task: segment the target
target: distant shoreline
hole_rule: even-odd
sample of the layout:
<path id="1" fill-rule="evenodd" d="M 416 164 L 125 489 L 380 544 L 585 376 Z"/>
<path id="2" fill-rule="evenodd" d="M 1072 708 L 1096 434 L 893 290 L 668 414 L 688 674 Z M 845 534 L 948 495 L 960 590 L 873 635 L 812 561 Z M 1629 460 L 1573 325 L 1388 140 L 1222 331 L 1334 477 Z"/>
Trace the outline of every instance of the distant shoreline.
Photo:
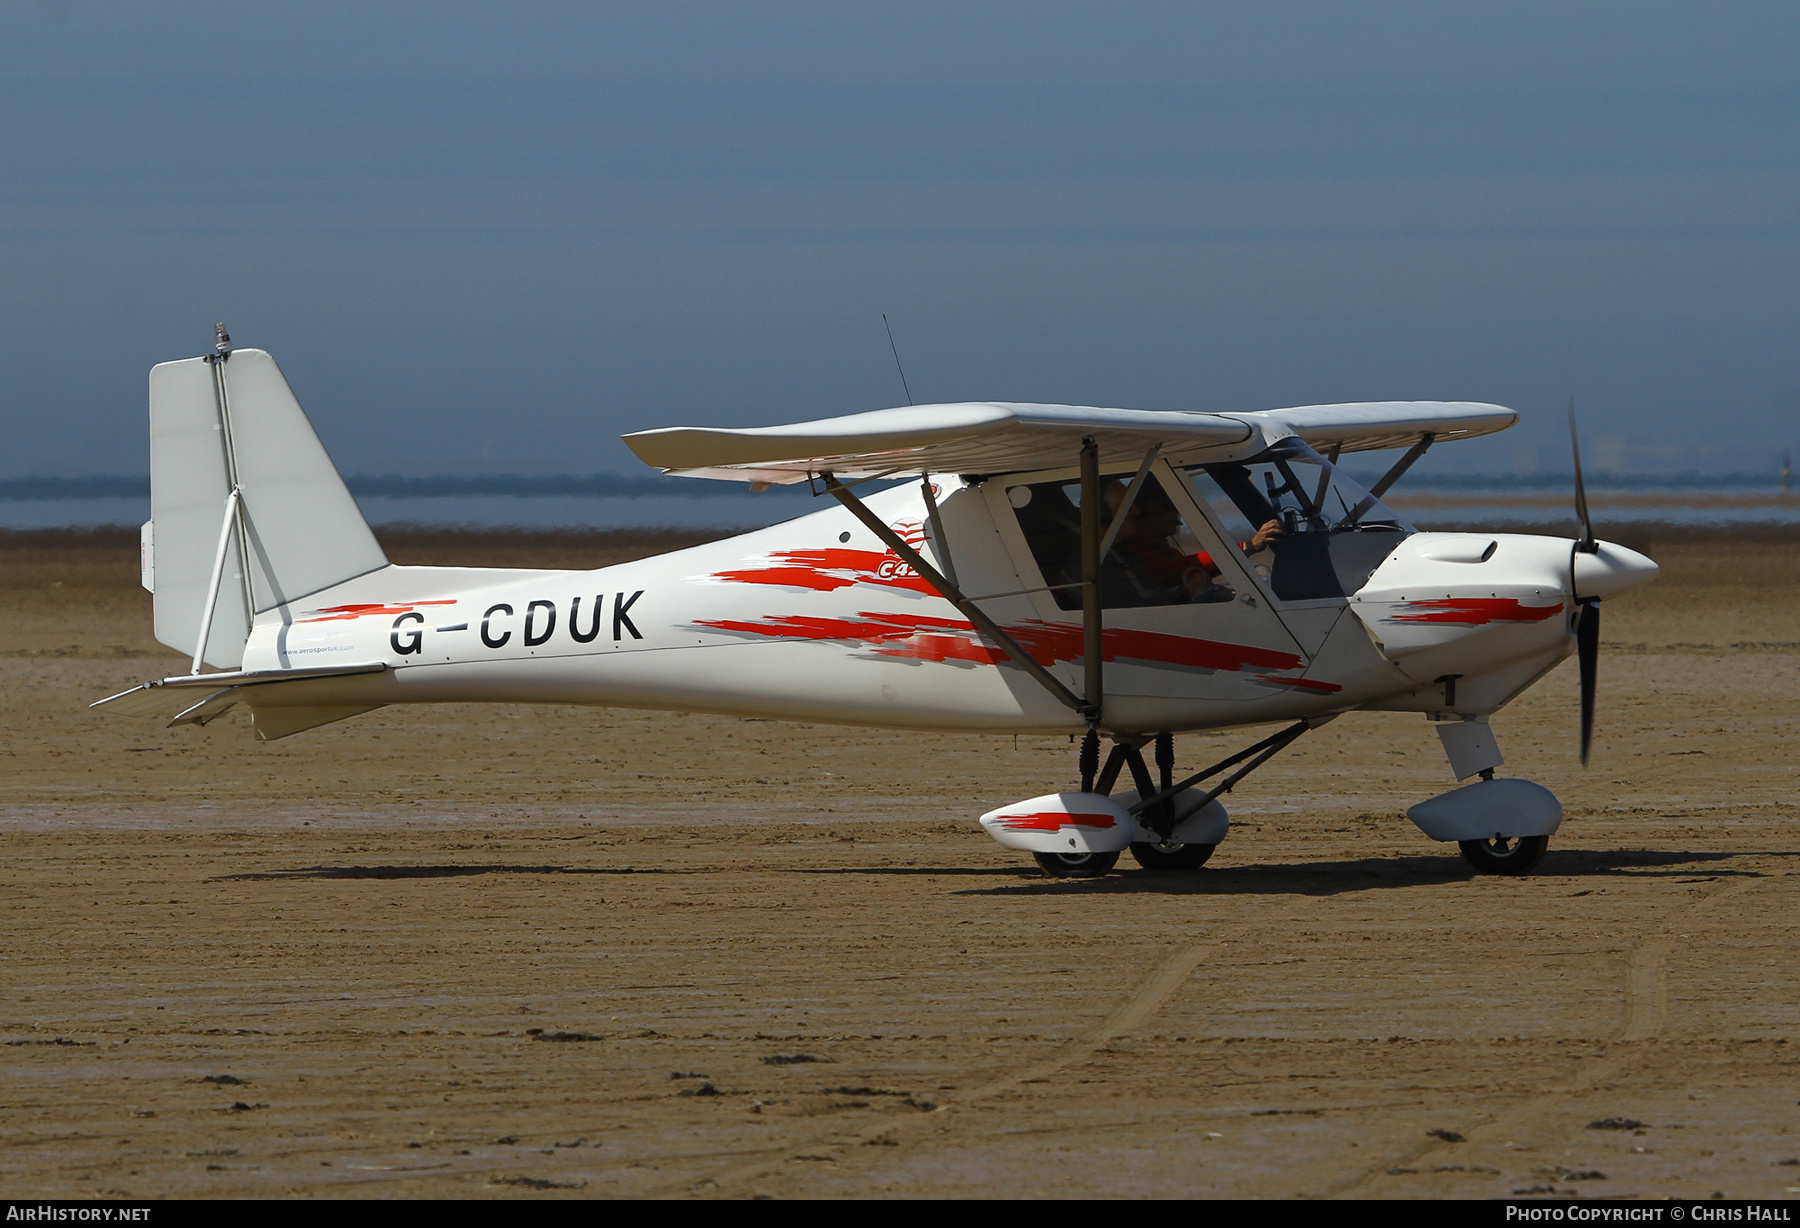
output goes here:
<path id="1" fill-rule="evenodd" d="M 617 474 L 530 476 L 503 474 L 474 476 L 446 475 L 407 477 L 396 475 L 352 475 L 344 480 L 353 495 L 366 498 L 409 499 L 452 497 L 564 498 L 634 498 L 657 497 L 710 498 L 738 496 L 747 493 L 747 483 L 675 477 L 658 474 L 625 475 Z M 0 501 L 42 501 L 149 498 L 149 475 L 92 475 L 72 477 L 0 477 Z M 776 486 L 770 493 L 795 493 Z M 805 484 L 798 484 L 797 492 L 806 492 Z"/>
<path id="2" fill-rule="evenodd" d="M 662 525 L 606 527 L 504 525 L 500 526 L 390 523 L 371 526 L 377 538 L 395 561 L 416 561 L 406 556 L 422 553 L 435 559 L 467 552 L 495 555 L 495 561 L 470 564 L 510 566 L 518 551 L 633 554 L 660 553 L 757 530 L 755 525 L 711 526 Z M 1745 520 L 1691 523 L 1651 520 L 1608 522 L 1597 518 L 1596 531 L 1602 538 L 1640 550 L 1660 544 L 1727 543 L 1800 544 L 1800 522 Z M 135 525 L 106 525 L 0 529 L 0 551 L 47 552 L 92 550 L 137 552 L 140 529 Z M 1429 524 L 1428 531 L 1482 533 L 1516 532 L 1573 537 L 1580 531 L 1573 519 L 1522 524 L 1446 520 Z"/>
<path id="3" fill-rule="evenodd" d="M 343 479 L 351 493 L 359 498 L 406 500 L 467 497 L 623 499 L 660 498 L 733 498 L 749 493 L 746 483 L 645 474 L 602 473 L 587 475 L 352 475 Z M 1760 497 L 1789 498 L 1778 476 L 1771 473 L 1679 474 L 1615 474 L 1596 471 L 1585 478 L 1589 492 L 1640 492 L 1649 493 L 1753 491 Z M 147 475 L 92 475 L 68 477 L 0 477 L 0 501 L 68 501 L 149 498 L 150 480 Z M 1529 474 L 1410 475 L 1403 486 L 1407 492 L 1544 492 L 1548 497 L 1573 490 L 1573 474 Z M 1365 485 L 1372 484 L 1382 472 L 1345 465 L 1346 472 Z M 776 498 L 808 494 L 805 482 L 764 492 Z"/>
<path id="4" fill-rule="evenodd" d="M 346 480 L 365 517 L 379 531 L 581 534 L 668 530 L 685 532 L 744 531 L 786 522 L 835 505 L 802 483 L 754 493 L 745 483 L 648 475 L 536 478 L 501 475 L 485 477 L 382 478 L 354 477 Z M 1787 540 L 1800 530 L 1800 493 L 1784 491 L 1773 480 L 1725 478 L 1669 487 L 1588 485 L 1595 523 L 1615 540 Z M 1407 480 L 1388 496 L 1389 505 L 1418 529 L 1575 535 L 1571 479 L 1505 478 L 1473 478 L 1455 483 Z M 151 518 L 147 478 L 97 476 L 65 479 L 36 478 L 0 480 L 0 532 L 42 532 L 138 525 Z"/>

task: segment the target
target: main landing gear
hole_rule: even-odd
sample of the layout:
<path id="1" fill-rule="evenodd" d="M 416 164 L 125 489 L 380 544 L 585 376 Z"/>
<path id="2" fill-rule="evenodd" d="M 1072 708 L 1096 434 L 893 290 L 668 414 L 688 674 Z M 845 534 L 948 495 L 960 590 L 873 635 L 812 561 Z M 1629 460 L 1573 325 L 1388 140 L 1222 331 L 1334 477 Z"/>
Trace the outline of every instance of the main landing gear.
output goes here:
<path id="1" fill-rule="evenodd" d="M 1325 721 L 1317 718 L 1299 722 L 1178 783 L 1174 781 L 1173 735 L 1164 731 L 1153 738 L 1158 779 L 1154 780 L 1142 751 L 1153 739 L 1142 735 L 1117 735 L 1103 767 L 1099 758 L 1099 732 L 1091 727 L 1083 740 L 1080 757 L 1081 789 L 1013 803 L 981 817 L 982 826 L 1002 845 L 1030 852 L 1042 871 L 1054 878 L 1094 878 L 1111 871 L 1126 848 L 1143 870 L 1154 873 L 1191 872 L 1204 865 L 1227 832 L 1230 820 L 1217 799 L 1308 729 Z M 1195 787 L 1234 766 L 1238 769 L 1208 791 Z M 1127 769 L 1136 788 L 1115 794 L 1112 790 Z"/>
<path id="2" fill-rule="evenodd" d="M 1135 789 L 1130 795 L 1134 803 L 1148 798 L 1152 801 L 1138 816 L 1139 837 L 1130 844 L 1130 852 L 1141 868 L 1151 872 L 1175 872 L 1196 870 L 1208 860 L 1218 843 L 1190 843 L 1176 838 L 1174 833 L 1180 818 L 1173 781 L 1174 757 L 1172 733 L 1162 731 L 1154 739 L 1154 753 L 1160 783 L 1154 788 L 1139 743 L 1124 741 L 1116 742 L 1097 783 L 1098 792 L 1110 793 L 1123 767 L 1129 767 Z M 1147 834 L 1155 840 L 1143 838 Z"/>
<path id="3" fill-rule="evenodd" d="M 1173 739 L 1166 733 L 1155 736 L 1156 783 L 1142 752 L 1152 738 L 1119 734 L 1102 766 L 1097 731 L 1084 737 L 1080 759 L 1081 789 L 1017 802 L 982 816 L 982 825 L 1001 845 L 1029 852 L 1047 877 L 1092 879 L 1112 871 L 1127 848 L 1141 869 L 1154 873 L 1191 872 L 1206 864 L 1230 825 L 1218 798 L 1324 718 L 1312 718 L 1293 725 L 1176 784 L 1173 780 Z M 1431 839 L 1456 844 L 1469 865 L 1481 874 L 1524 875 L 1538 866 L 1562 817 L 1561 805 L 1548 788 L 1523 779 L 1499 779 L 1481 756 L 1498 763 L 1497 750 L 1484 722 L 1471 720 L 1438 727 L 1456 772 L 1480 779 L 1409 808 L 1407 815 Z M 1235 767 L 1219 784 L 1203 792 L 1197 785 Z M 1122 792 L 1112 791 L 1128 770 L 1136 787 Z"/>

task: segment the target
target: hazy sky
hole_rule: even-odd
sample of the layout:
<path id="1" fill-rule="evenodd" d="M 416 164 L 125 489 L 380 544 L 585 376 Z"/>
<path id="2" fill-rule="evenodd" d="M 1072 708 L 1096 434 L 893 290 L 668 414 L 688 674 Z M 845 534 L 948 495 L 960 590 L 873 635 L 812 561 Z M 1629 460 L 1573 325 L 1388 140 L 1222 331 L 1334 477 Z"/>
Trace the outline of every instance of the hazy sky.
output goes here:
<path id="1" fill-rule="evenodd" d="M 146 472 L 145 376 L 152 363 L 208 349 L 214 320 L 277 357 L 346 473 L 637 472 L 620 432 L 678 423 L 765 424 L 904 403 L 879 315 L 889 314 L 917 400 L 1001 399 L 1212 410 L 1392 397 L 1493 400 L 1522 410 L 1527 423 L 1497 440 L 1440 449 L 1435 468 L 1566 470 L 1562 402 L 1579 397 L 1596 467 L 1757 468 L 1800 437 L 1800 4 L 1196 4 L 125 4 L 43 0 L 0 7 L 0 377 L 1 475 Z"/>

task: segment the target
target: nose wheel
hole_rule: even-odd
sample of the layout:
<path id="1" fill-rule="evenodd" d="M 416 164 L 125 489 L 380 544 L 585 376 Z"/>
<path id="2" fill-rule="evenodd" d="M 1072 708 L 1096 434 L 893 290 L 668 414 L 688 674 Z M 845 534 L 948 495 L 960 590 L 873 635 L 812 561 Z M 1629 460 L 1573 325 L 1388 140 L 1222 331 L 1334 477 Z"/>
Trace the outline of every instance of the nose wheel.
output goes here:
<path id="1" fill-rule="evenodd" d="M 1487 874 L 1523 875 L 1535 868 L 1547 849 L 1548 836 L 1497 838 L 1459 841 L 1461 854 L 1476 871 Z"/>

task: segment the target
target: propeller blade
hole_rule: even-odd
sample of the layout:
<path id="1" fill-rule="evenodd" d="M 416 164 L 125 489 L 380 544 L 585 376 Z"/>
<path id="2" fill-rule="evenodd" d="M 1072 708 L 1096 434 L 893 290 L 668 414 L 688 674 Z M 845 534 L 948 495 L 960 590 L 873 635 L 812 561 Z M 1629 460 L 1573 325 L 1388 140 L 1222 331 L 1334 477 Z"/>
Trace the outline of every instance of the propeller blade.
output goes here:
<path id="1" fill-rule="evenodd" d="M 1585 495 L 1585 489 L 1579 449 L 1579 442 L 1574 398 L 1570 398 L 1568 412 L 1574 470 L 1575 492 L 1575 510 L 1582 527 L 1582 537 L 1577 549 L 1584 553 L 1595 553 L 1596 541 Z"/>
<path id="2" fill-rule="evenodd" d="M 1599 640 L 1599 600 L 1594 597 L 1581 601 L 1577 629 L 1577 643 L 1580 684 L 1580 756 L 1584 767 L 1588 762 L 1592 739 Z"/>

